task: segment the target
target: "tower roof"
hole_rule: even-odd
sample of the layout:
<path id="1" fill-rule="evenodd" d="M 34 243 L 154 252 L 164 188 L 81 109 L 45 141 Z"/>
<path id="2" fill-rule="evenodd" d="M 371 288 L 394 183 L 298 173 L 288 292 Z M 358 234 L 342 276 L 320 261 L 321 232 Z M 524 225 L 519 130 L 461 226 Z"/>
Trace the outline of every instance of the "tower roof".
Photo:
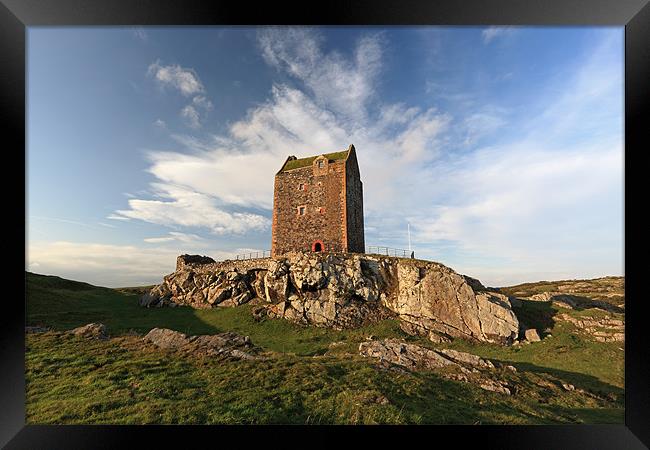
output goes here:
<path id="1" fill-rule="evenodd" d="M 337 152 L 329 153 L 307 157 L 296 159 L 288 159 L 278 173 L 291 170 L 310 166 L 317 157 L 323 156 L 327 158 L 331 161 L 341 160 L 345 160 L 348 156 L 353 147 L 351 144 L 347 150 Z"/>

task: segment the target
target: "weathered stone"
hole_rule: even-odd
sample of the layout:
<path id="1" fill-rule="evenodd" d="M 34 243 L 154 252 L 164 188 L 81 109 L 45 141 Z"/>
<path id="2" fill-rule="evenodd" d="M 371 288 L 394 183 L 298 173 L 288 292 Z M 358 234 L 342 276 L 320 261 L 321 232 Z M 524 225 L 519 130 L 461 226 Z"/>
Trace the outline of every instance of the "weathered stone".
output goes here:
<path id="1" fill-rule="evenodd" d="M 189 344 L 190 340 L 184 333 L 168 329 L 160 328 L 155 328 L 145 335 L 143 339 L 148 342 L 152 343 L 158 347 L 167 349 L 172 348 L 179 348 Z"/>
<path id="2" fill-rule="evenodd" d="M 437 343 L 446 343 L 451 342 L 451 338 L 447 336 L 428 329 L 415 323 L 413 323 L 402 320 L 400 323 L 400 328 L 408 334 L 416 336 L 422 336 L 426 337 L 431 341 Z"/>
<path id="3" fill-rule="evenodd" d="M 337 152 L 327 156 L 321 155 L 305 160 L 296 166 L 292 166 L 293 162 L 287 161 L 292 170 L 284 170 L 285 166 L 274 176 L 273 221 L 271 251 L 273 256 L 285 255 L 291 251 L 364 252 L 363 203 L 362 186 L 354 146 L 350 145 L 347 152 Z"/>
<path id="4" fill-rule="evenodd" d="M 493 363 L 478 356 L 449 349 L 433 350 L 412 344 L 408 344 L 395 339 L 387 339 L 380 341 L 367 341 L 359 344 L 359 353 L 363 356 L 379 359 L 381 364 L 390 363 L 412 370 L 435 370 L 445 378 L 475 384 L 483 389 L 510 395 L 511 391 L 506 382 L 491 379 L 491 373 L 495 367 Z M 441 371 L 437 369 L 446 369 Z"/>
<path id="5" fill-rule="evenodd" d="M 145 307 L 149 307 L 156 306 L 161 302 L 170 298 L 172 294 L 169 288 L 167 283 L 165 282 L 157 286 L 156 286 L 142 296 L 140 300 L 140 305 Z"/>
<path id="6" fill-rule="evenodd" d="M 588 335 L 594 340 L 600 342 L 622 342 L 625 340 L 624 327 L 624 321 L 620 319 L 614 319 L 608 316 L 599 319 L 591 316 L 584 316 L 580 318 L 575 318 L 567 314 L 560 314 L 554 319 L 570 322 L 580 330 Z"/>
<path id="7" fill-rule="evenodd" d="M 186 267 L 190 267 L 196 265 L 203 265 L 216 262 L 211 258 L 206 256 L 196 255 L 191 255 L 185 254 L 177 257 L 176 271 L 180 271 L 185 269 Z"/>
<path id="8" fill-rule="evenodd" d="M 438 352 L 457 362 L 466 364 L 477 367 L 494 368 L 494 364 L 488 360 L 485 360 L 475 355 L 450 349 L 443 349 Z"/>
<path id="9" fill-rule="evenodd" d="M 416 264 L 399 260 L 397 264 L 396 276 L 398 287 L 398 295 L 387 301 L 387 306 L 398 314 L 401 319 L 441 335 L 506 344 L 511 344 L 517 336 L 518 321 L 506 296 L 492 292 L 475 292 L 462 276 L 445 266 L 435 263 Z"/>
<path id="10" fill-rule="evenodd" d="M 232 292 L 232 288 L 222 285 L 224 284 L 218 284 L 220 285 L 210 287 L 208 291 L 207 302 L 211 304 L 211 305 L 218 304 L 231 297 Z"/>
<path id="11" fill-rule="evenodd" d="M 195 354 L 202 354 L 210 356 L 218 356 L 233 357 L 239 359 L 254 359 L 257 357 L 249 352 L 255 350 L 248 336 L 242 336 L 231 332 L 227 332 L 214 335 L 210 335 L 188 336 L 180 332 L 168 329 L 154 328 L 148 334 L 144 336 L 143 340 L 153 344 L 159 348 L 166 349 L 181 350 Z"/>
<path id="12" fill-rule="evenodd" d="M 107 334 L 106 325 L 99 323 L 92 323 L 79 327 L 69 331 L 73 335 L 87 338 L 100 339 L 107 339 Z"/>
<path id="13" fill-rule="evenodd" d="M 538 333 L 536 329 L 529 329 L 525 330 L 525 339 L 529 342 L 538 342 L 541 340 Z"/>
<path id="14" fill-rule="evenodd" d="M 359 351 L 362 356 L 372 357 L 408 368 L 412 370 L 421 369 L 431 369 L 454 365 L 458 365 L 457 363 L 435 351 L 412 344 L 408 344 L 395 339 L 388 339 L 381 341 L 370 341 L 362 342 L 359 346 Z"/>
<path id="15" fill-rule="evenodd" d="M 183 263 L 181 271 L 164 277 L 163 283 L 143 297 L 142 304 L 161 306 L 171 302 L 199 308 L 238 306 L 262 295 L 267 303 L 267 312 L 270 317 L 278 317 L 298 323 L 339 329 L 356 327 L 392 316 L 398 316 L 403 330 L 410 334 L 422 335 L 436 342 L 447 342 L 453 337 L 511 345 L 517 336 L 518 322 L 508 297 L 489 290 L 473 278 L 461 275 L 440 263 L 372 255 L 294 252 L 277 259 L 266 258 L 253 261 L 227 261 L 220 263 Z"/>
<path id="16" fill-rule="evenodd" d="M 267 271 L 262 270 L 258 270 L 253 272 L 254 276 L 250 284 L 254 292 L 256 298 L 262 299 L 266 299 L 266 295 L 264 285 L 264 279 Z"/>
<path id="17" fill-rule="evenodd" d="M 286 301 L 288 293 L 289 281 L 289 266 L 284 259 L 276 261 L 271 261 L 264 279 L 265 291 L 265 297 L 269 303 L 276 304 Z"/>

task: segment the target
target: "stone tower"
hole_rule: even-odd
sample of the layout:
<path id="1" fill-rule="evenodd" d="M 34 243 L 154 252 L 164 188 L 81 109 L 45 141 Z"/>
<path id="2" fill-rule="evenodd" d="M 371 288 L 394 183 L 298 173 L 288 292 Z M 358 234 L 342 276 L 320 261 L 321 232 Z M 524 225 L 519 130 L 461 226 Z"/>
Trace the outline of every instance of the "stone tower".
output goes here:
<path id="1" fill-rule="evenodd" d="M 365 253 L 363 214 L 363 195 L 358 164 L 354 146 L 350 145 L 347 150 L 298 159 L 294 156 L 289 156 L 275 176 L 271 255 L 275 257 L 291 251 L 338 252 Z"/>

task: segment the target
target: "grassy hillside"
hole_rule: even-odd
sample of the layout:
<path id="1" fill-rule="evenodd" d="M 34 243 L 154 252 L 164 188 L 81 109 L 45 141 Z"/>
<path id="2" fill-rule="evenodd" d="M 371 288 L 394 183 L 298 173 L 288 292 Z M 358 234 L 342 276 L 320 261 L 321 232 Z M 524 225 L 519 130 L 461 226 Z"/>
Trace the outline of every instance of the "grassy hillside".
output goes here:
<path id="1" fill-rule="evenodd" d="M 545 292 L 561 294 L 566 294 L 587 299 L 604 301 L 616 306 L 623 307 L 625 302 L 624 291 L 624 277 L 605 277 L 589 280 L 580 280 L 542 281 L 531 283 L 527 283 L 498 289 L 506 295 L 518 297 L 529 297 L 536 294 L 541 294 Z"/>
<path id="2" fill-rule="evenodd" d="M 461 341 L 440 345 L 403 334 L 395 320 L 387 320 L 362 329 L 341 331 L 298 326 L 282 320 L 255 321 L 246 305 L 236 308 L 197 310 L 182 307 L 146 309 L 138 306 L 139 288 L 108 289 L 58 278 L 27 273 L 27 324 L 49 327 L 54 331 L 27 335 L 27 423 L 601 423 L 623 423 L 623 353 L 621 343 L 596 343 L 574 331 L 570 323 L 552 321 L 557 308 L 548 302 L 524 302 L 516 312 L 532 326 L 549 329 L 552 335 L 541 342 L 509 348 L 486 344 L 476 345 Z M 487 392 L 475 386 L 445 380 L 433 373 L 403 373 L 383 369 L 356 354 L 358 346 L 369 334 L 378 338 L 397 337 L 431 347 L 455 348 L 514 365 L 519 371 L 512 377 L 519 390 L 513 397 Z M 253 343 L 265 350 L 266 361 L 222 361 L 161 351 L 144 345 L 140 336 L 154 327 L 165 327 L 191 334 L 208 334 L 231 330 L 251 337 Z M 91 322 L 105 323 L 113 339 L 105 341 L 87 340 L 58 332 Z M 588 395 L 561 389 L 562 381 L 588 391 Z M 584 314 L 584 311 L 567 311 L 571 314 Z"/>

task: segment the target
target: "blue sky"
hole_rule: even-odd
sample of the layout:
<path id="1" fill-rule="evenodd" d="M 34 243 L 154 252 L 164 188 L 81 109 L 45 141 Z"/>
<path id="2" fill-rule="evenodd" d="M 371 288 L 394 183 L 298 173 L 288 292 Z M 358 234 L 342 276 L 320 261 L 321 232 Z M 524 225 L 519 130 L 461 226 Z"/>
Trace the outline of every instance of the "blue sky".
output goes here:
<path id="1" fill-rule="evenodd" d="M 322 27 L 318 28 L 232 27 L 55 28 L 29 27 L 28 31 L 27 270 L 112 286 L 153 284 L 173 270 L 178 253 L 201 253 L 219 259 L 270 247 L 273 176 L 288 155 L 306 156 L 342 150 L 352 142 L 357 150 L 364 190 L 366 245 L 408 248 L 407 222 L 416 256 L 436 260 L 493 286 L 548 279 L 585 278 L 623 274 L 623 27 Z"/>

